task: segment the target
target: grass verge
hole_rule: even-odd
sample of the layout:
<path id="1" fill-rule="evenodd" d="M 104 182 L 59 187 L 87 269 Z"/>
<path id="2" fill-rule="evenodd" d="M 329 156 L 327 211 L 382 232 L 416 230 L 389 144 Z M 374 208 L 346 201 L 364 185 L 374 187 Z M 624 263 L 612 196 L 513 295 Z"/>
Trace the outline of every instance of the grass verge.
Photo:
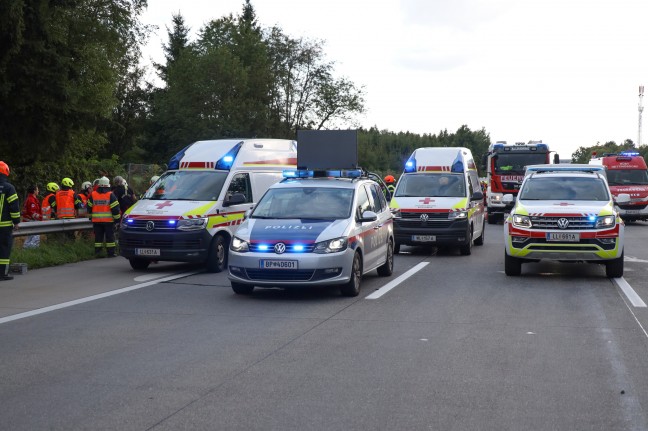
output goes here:
<path id="1" fill-rule="evenodd" d="M 26 263 L 29 270 L 94 259 L 94 238 L 90 237 L 79 235 L 72 239 L 67 237 L 65 233 L 41 235 L 41 239 L 40 246 L 36 248 L 23 248 L 24 237 L 15 238 L 10 259 L 10 263 Z"/>

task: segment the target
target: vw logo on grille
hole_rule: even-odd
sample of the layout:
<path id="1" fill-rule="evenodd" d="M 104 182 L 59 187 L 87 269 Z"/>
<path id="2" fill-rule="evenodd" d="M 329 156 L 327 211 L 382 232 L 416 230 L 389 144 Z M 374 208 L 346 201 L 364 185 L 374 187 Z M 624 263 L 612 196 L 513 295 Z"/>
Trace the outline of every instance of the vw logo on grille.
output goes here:
<path id="1" fill-rule="evenodd" d="M 149 231 L 153 231 L 155 227 L 155 223 L 152 221 L 147 221 L 146 226 L 146 230 Z"/>
<path id="2" fill-rule="evenodd" d="M 274 250 L 276 254 L 281 254 L 285 252 L 286 251 L 286 247 L 284 243 L 278 243 L 274 245 Z"/>
<path id="3" fill-rule="evenodd" d="M 420 215 L 420 220 L 424 223 L 428 221 L 429 217 L 430 216 L 426 213 L 424 213 Z"/>
<path id="4" fill-rule="evenodd" d="M 569 225 L 569 220 L 565 218 L 560 218 L 559 220 L 558 218 L 557 224 L 560 229 L 566 229 Z"/>

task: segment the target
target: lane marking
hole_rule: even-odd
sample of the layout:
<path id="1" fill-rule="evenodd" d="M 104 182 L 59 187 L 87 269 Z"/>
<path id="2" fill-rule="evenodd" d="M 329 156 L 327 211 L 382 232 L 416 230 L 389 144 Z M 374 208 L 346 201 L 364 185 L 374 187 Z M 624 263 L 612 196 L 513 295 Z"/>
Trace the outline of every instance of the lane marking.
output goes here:
<path id="1" fill-rule="evenodd" d="M 373 293 L 367 296 L 365 299 L 377 299 L 381 297 L 388 292 L 419 271 L 429 264 L 429 262 L 421 262 L 403 274 L 384 286 L 383 286 Z"/>
<path id="2" fill-rule="evenodd" d="M 134 278 L 134 281 L 139 282 L 144 282 L 158 278 L 164 277 L 173 274 L 172 272 L 159 272 L 161 273 L 156 273 L 141 275 Z"/>
<path id="3" fill-rule="evenodd" d="M 0 324 L 34 316 L 84 303 L 132 291 L 167 281 L 169 281 L 199 273 L 202 271 L 192 271 L 166 277 L 152 281 L 147 282 L 99 294 L 42 308 L 5 317 L 0 319 Z"/>
<path id="4" fill-rule="evenodd" d="M 646 304 L 640 297 L 636 292 L 623 277 L 618 278 L 612 278 L 613 282 L 620 288 L 634 307 L 646 307 Z"/>

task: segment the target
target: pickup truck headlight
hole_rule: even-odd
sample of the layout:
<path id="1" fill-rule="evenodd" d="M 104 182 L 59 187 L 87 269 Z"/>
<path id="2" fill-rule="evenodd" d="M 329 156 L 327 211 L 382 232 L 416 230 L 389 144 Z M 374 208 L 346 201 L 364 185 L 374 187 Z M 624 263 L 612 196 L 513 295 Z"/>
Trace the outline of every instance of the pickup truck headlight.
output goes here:
<path id="1" fill-rule="evenodd" d="M 232 251 L 239 252 L 248 252 L 249 250 L 249 243 L 246 241 L 234 236 L 231 241 L 230 244 L 230 248 Z"/>
<path id="2" fill-rule="evenodd" d="M 347 249 L 348 241 L 346 237 L 337 238 L 320 242 L 315 244 L 313 251 L 315 253 L 323 254 L 339 252 Z"/>
<path id="3" fill-rule="evenodd" d="M 611 215 L 607 215 L 609 216 L 604 216 L 598 217 L 595 226 L 595 228 L 610 228 L 615 226 L 615 216 Z"/>
<path id="4" fill-rule="evenodd" d="M 187 231 L 198 230 L 206 228 L 207 224 L 207 218 L 197 218 L 193 219 L 183 219 L 178 221 L 177 228 L 179 230 Z"/>
<path id="5" fill-rule="evenodd" d="M 464 210 L 460 210 L 462 211 L 451 211 L 448 216 L 449 221 L 450 220 L 455 220 L 466 219 L 468 216 L 468 212 Z"/>
<path id="6" fill-rule="evenodd" d="M 529 217 L 527 216 L 514 214 L 512 215 L 513 225 L 514 227 L 531 228 L 532 225 Z"/>

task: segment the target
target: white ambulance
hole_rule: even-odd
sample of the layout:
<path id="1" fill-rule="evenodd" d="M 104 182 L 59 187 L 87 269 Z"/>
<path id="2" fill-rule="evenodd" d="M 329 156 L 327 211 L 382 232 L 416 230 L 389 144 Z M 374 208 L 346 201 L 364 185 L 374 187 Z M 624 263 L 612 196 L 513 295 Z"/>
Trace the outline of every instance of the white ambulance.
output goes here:
<path id="1" fill-rule="evenodd" d="M 470 150 L 462 147 L 426 147 L 416 149 L 406 163 L 404 171 L 399 180 L 390 204 L 394 217 L 395 252 L 400 251 L 400 245 L 423 246 L 457 246 L 462 255 L 470 255 L 473 243 L 480 246 L 484 243 L 485 223 L 483 196 L 477 170 Z"/>
<path id="2" fill-rule="evenodd" d="M 152 261 L 204 262 L 210 272 L 219 272 L 226 269 L 228 248 L 233 232 L 243 220 L 245 212 L 250 210 L 271 185 L 281 180 L 284 169 L 295 169 L 297 160 L 297 142 L 290 140 L 266 139 L 230 139 L 199 141 L 186 147 L 171 159 L 168 169 L 149 189 L 138 202 L 129 209 L 122 218 L 119 239 L 120 254 L 128 259 L 133 269 L 146 269 Z"/>

